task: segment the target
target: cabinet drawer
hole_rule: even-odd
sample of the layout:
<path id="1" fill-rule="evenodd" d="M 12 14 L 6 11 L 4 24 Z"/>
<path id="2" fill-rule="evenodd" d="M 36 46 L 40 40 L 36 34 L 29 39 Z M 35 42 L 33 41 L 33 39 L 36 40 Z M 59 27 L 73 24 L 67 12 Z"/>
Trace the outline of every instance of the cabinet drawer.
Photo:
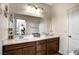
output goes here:
<path id="1" fill-rule="evenodd" d="M 37 41 L 36 44 L 38 45 L 42 44 L 46 44 L 46 40 L 40 40 L 42 41 Z"/>
<path id="2" fill-rule="evenodd" d="M 47 40 L 47 43 L 50 42 L 54 41 L 58 41 L 59 43 L 59 37 L 57 38 L 52 38 Z"/>

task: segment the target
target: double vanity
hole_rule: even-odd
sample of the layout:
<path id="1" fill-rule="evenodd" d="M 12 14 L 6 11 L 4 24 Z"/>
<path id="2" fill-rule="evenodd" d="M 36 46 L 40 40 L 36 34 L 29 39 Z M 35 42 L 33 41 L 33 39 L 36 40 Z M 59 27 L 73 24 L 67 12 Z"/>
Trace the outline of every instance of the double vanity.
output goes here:
<path id="1" fill-rule="evenodd" d="M 7 40 L 3 41 L 3 54 L 6 55 L 56 55 L 54 54 L 58 53 L 59 49 L 59 36 L 55 35 L 51 36 L 43 37 L 37 37 L 25 39 L 18 39 L 20 40 L 16 39 L 12 40 Z"/>
<path id="2" fill-rule="evenodd" d="M 22 3 L 21 4 L 20 3 L 19 4 L 17 3 L 17 4 L 9 4 L 9 9 L 8 9 L 9 13 L 7 15 L 10 15 L 8 17 L 6 17 L 6 14 L 5 14 L 5 18 L 2 19 L 5 19 L 3 23 L 5 23 L 5 25 L 3 24 L 3 29 L 6 29 L 6 30 L 3 30 L 3 32 L 4 34 L 1 34 L 3 38 L 3 39 L 2 38 L 3 42 L 2 42 L 2 45 L 3 45 L 3 55 L 52 55 L 53 54 L 53 55 L 56 55 L 58 53 L 59 50 L 59 36 L 58 35 L 52 35 L 56 33 L 53 31 L 53 28 L 52 28 L 52 20 L 51 19 L 52 19 L 52 17 L 50 17 L 51 14 L 50 14 L 49 9 L 51 8 L 47 5 L 46 4 L 27 4 L 27 3 L 26 4 L 22 4 Z M 28 7 L 34 8 L 33 9 L 29 9 L 32 10 L 32 11 L 28 11 L 29 10 Z M 32 5 L 38 7 L 38 8 L 32 7 Z M 5 9 L 7 8 L 5 7 Z M 32 12 L 34 10 L 34 12 Z M 7 18 L 5 19 L 5 18 Z M 8 21 L 6 22 L 6 21 Z M 32 35 L 30 36 L 30 35 Z M 38 11 L 38 12 L 37 11 Z M 7 19 L 7 20 L 6 20 Z M 7 24 L 7 25 L 6 25 Z"/>

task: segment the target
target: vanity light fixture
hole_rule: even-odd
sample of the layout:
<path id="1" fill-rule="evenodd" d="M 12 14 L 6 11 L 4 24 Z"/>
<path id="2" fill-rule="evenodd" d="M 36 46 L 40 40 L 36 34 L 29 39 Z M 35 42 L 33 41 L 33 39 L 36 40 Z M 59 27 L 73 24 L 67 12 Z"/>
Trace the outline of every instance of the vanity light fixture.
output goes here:
<path id="1" fill-rule="evenodd" d="M 27 6 L 27 12 L 34 13 L 35 13 L 36 10 L 35 9 L 33 6 Z"/>
<path id="2" fill-rule="evenodd" d="M 28 4 L 27 8 L 27 12 L 31 12 L 35 14 L 42 14 L 40 13 L 44 10 L 42 9 L 44 8 L 40 7 L 34 5 Z"/>
<path id="3" fill-rule="evenodd" d="M 36 9 L 41 8 L 39 9 L 43 10 L 43 8 L 38 6 L 36 6 L 32 4 L 28 4 L 28 6 L 33 7 Z"/>

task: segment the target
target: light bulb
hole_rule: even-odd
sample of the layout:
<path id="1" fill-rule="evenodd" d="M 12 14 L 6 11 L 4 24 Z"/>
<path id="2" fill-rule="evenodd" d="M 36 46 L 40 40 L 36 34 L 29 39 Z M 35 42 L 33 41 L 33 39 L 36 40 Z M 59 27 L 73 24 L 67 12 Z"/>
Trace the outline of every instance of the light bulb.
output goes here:
<path id="1" fill-rule="evenodd" d="M 27 12 L 31 12 L 32 11 L 32 7 L 30 6 L 27 7 Z"/>
<path id="2" fill-rule="evenodd" d="M 37 7 L 36 14 L 40 15 L 42 11 L 39 7 L 38 9 Z"/>

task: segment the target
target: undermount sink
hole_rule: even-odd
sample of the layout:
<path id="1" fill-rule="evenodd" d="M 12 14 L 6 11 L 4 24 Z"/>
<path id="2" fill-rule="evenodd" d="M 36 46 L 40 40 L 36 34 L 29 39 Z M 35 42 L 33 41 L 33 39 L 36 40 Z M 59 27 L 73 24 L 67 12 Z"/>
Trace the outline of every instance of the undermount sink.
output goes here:
<path id="1" fill-rule="evenodd" d="M 19 39 L 26 39 L 33 38 L 33 35 L 29 35 L 25 36 L 19 36 Z"/>

